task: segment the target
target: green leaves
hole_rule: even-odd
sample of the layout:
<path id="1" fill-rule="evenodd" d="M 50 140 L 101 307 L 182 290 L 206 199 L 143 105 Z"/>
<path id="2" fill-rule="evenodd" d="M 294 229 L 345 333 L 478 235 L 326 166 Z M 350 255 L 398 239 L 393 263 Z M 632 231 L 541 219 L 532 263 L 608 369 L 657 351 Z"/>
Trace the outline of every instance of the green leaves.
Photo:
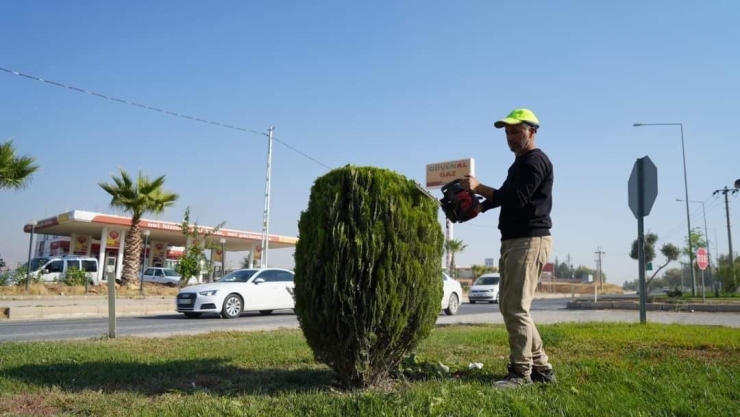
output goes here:
<path id="1" fill-rule="evenodd" d="M 0 189 L 13 189 L 17 190 L 25 188 L 31 180 L 34 173 L 38 172 L 39 166 L 35 164 L 36 158 L 28 155 L 18 156 L 12 140 L 0 143 Z"/>
<path id="2" fill-rule="evenodd" d="M 139 172 L 135 181 L 124 169 L 120 169 L 120 177 L 112 176 L 113 184 L 99 182 L 99 186 L 111 196 L 111 207 L 122 209 L 132 215 L 132 219 L 134 223 L 138 223 L 138 220 L 146 213 L 160 214 L 167 208 L 172 207 L 179 198 L 179 194 L 167 192 L 162 189 L 165 181 L 165 175 L 159 176 L 153 180 Z"/>
<path id="3" fill-rule="evenodd" d="M 208 239 L 220 230 L 226 223 L 221 221 L 217 226 L 210 230 L 206 230 L 199 227 L 197 220 L 192 226 L 190 223 L 190 207 L 187 206 L 180 227 L 181 231 L 186 238 L 190 238 L 190 242 L 187 247 L 185 252 L 174 269 L 180 274 L 181 278 L 180 286 L 185 286 L 191 277 L 197 277 L 204 273 L 210 275 L 213 270 L 213 266 L 212 261 L 206 258 L 205 251 L 207 249 L 213 250 L 219 247 L 217 242 Z"/>
<path id="4" fill-rule="evenodd" d="M 132 216 L 131 227 L 127 233 L 124 254 L 124 266 L 121 280 L 125 283 L 137 280 L 139 276 L 139 261 L 141 246 L 141 240 L 139 222 L 145 213 L 161 214 L 166 208 L 173 206 L 180 196 L 175 193 L 166 192 L 162 189 L 165 179 L 164 175 L 151 180 L 140 172 L 135 181 L 124 169 L 120 169 L 120 177 L 112 176 L 113 184 L 100 182 L 99 186 L 111 196 L 111 207 L 122 209 Z"/>
<path id="5" fill-rule="evenodd" d="M 346 386 L 366 386 L 381 382 L 397 367 L 405 354 L 429 335 L 441 308 L 442 286 L 440 262 L 443 248 L 443 233 L 437 220 L 438 208 L 436 202 L 420 193 L 413 182 L 394 172 L 382 168 L 345 166 L 318 178 L 312 188 L 307 209 L 300 214 L 299 237 L 295 254 L 295 288 L 296 310 L 303 332 L 317 359 L 335 370 Z"/>

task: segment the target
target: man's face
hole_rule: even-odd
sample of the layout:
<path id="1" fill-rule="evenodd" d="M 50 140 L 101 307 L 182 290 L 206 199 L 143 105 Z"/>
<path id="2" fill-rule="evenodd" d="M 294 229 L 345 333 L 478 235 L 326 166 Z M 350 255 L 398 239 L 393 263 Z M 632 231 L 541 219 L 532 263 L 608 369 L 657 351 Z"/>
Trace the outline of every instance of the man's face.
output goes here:
<path id="1" fill-rule="evenodd" d="M 524 124 L 520 124 L 516 125 L 509 125 L 505 126 L 506 136 L 508 145 L 512 152 L 518 155 L 524 151 L 529 146 L 534 135 L 534 129 Z"/>

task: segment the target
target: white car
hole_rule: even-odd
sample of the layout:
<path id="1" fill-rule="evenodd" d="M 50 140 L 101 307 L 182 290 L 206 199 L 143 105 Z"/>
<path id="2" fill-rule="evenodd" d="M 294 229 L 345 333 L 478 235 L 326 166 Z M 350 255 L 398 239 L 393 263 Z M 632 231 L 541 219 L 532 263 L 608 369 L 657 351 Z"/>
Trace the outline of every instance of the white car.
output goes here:
<path id="1" fill-rule="evenodd" d="M 442 276 L 444 292 L 443 293 L 443 297 L 441 301 L 441 307 L 447 315 L 453 315 L 457 314 L 460 304 L 462 301 L 463 292 L 461 284 L 456 280 L 453 279 L 443 272 Z"/>
<path id="2" fill-rule="evenodd" d="M 150 267 L 143 270 L 142 278 L 144 282 L 149 282 L 168 285 L 169 286 L 180 286 L 181 276 L 174 269 L 157 267 Z M 193 281 L 192 277 L 190 281 Z"/>
<path id="3" fill-rule="evenodd" d="M 220 278 L 216 282 L 189 286 L 181 289 L 176 298 L 176 310 L 190 318 L 200 317 L 204 313 L 214 313 L 219 314 L 224 318 L 234 318 L 239 317 L 243 311 L 258 311 L 264 315 L 280 309 L 294 309 L 295 305 L 293 298 L 288 290 L 294 288 L 294 271 L 280 268 L 252 268 L 236 270 Z"/>
<path id="4" fill-rule="evenodd" d="M 491 303 L 499 303 L 499 293 L 500 273 L 487 273 L 480 276 L 471 287 L 468 294 L 469 303 L 474 304 L 478 301 L 485 301 Z"/>

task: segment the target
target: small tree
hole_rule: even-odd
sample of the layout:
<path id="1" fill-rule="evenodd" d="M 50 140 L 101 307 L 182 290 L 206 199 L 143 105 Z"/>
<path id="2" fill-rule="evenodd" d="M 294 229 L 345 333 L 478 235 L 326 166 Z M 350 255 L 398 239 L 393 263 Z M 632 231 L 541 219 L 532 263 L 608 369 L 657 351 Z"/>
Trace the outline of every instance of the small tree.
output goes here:
<path id="1" fill-rule="evenodd" d="M 190 278 L 199 276 L 204 273 L 210 275 L 213 269 L 213 265 L 205 255 L 205 251 L 216 249 L 220 247 L 217 242 L 207 239 L 220 230 L 226 222 L 219 223 L 213 230 L 207 231 L 199 227 L 197 221 L 191 227 L 190 222 L 190 209 L 189 205 L 186 209 L 180 228 L 184 236 L 191 239 L 190 243 L 187 247 L 183 256 L 178 262 L 175 269 L 181 276 L 180 287 L 186 286 Z"/>
<path id="2" fill-rule="evenodd" d="M 241 264 L 241 268 L 243 269 L 247 269 L 251 267 L 250 258 L 249 256 L 246 256 L 242 259 Z"/>
<path id="3" fill-rule="evenodd" d="M 740 271 L 740 269 L 737 264 L 739 259 L 735 259 L 735 264 L 733 269 L 728 255 L 720 255 L 716 275 L 721 283 L 722 287 L 722 292 L 728 295 L 734 295 L 738 289 L 739 283 L 736 276 Z"/>
<path id="4" fill-rule="evenodd" d="M 660 251 L 666 260 L 664 264 L 660 266 L 646 282 L 646 289 L 660 271 L 673 261 L 677 261 L 682 251 L 676 246 L 670 243 L 664 243 L 661 248 Z M 645 235 L 644 247 L 645 257 L 645 263 L 652 262 L 656 256 L 655 247 L 658 240 L 658 235 L 653 233 L 649 233 Z M 632 243 L 630 254 L 630 257 L 635 260 L 639 260 L 638 253 L 638 242 L 636 238 Z"/>
<path id="5" fill-rule="evenodd" d="M 295 251 L 295 308 L 303 333 L 317 360 L 326 364 L 337 373 L 342 384 L 347 387 L 365 387 L 380 383 L 397 371 L 404 356 L 429 335 L 438 317 L 443 293 L 440 262 L 444 239 L 441 226 L 438 221 L 438 203 L 418 190 L 413 182 L 394 172 L 380 168 L 347 166 L 332 171 L 317 179 L 312 187 L 307 209 L 301 213 L 298 225 L 299 238 Z"/>
<path id="6" fill-rule="evenodd" d="M 487 273 L 498 272 L 498 269 L 495 267 L 490 267 L 483 265 L 475 264 L 471 267 L 474 279 L 476 279 L 482 275 Z"/>

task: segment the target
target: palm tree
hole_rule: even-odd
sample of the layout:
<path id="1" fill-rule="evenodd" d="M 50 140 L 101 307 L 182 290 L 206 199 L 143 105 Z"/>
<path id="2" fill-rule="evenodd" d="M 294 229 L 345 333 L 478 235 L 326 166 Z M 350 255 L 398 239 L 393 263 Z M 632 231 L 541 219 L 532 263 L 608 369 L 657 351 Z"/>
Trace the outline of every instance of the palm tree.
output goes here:
<path id="1" fill-rule="evenodd" d="M 162 188 L 165 181 L 164 175 L 152 180 L 145 176 L 140 171 L 135 182 L 125 170 L 121 169 L 120 177 L 112 176 L 115 184 L 99 183 L 99 186 L 111 196 L 111 207 L 122 209 L 131 215 L 131 226 L 126 234 L 122 278 L 122 283 L 127 284 L 138 280 L 141 248 L 141 236 L 139 223 L 143 215 L 147 213 L 160 214 L 167 208 L 173 206 L 179 197 L 178 194 L 166 192 Z"/>
<path id="2" fill-rule="evenodd" d="M 451 254 L 450 261 L 449 269 L 448 270 L 452 278 L 456 278 L 456 273 L 455 254 L 463 251 L 467 247 L 462 240 L 457 240 L 453 239 L 445 241 L 444 247 L 445 251 Z"/>
<path id="3" fill-rule="evenodd" d="M 17 157 L 15 148 L 13 146 L 13 141 L 12 139 L 0 144 L 0 189 L 13 189 L 17 190 L 25 188 L 31 180 L 34 173 L 38 171 L 39 167 L 35 163 L 37 158 L 27 155 Z"/>

